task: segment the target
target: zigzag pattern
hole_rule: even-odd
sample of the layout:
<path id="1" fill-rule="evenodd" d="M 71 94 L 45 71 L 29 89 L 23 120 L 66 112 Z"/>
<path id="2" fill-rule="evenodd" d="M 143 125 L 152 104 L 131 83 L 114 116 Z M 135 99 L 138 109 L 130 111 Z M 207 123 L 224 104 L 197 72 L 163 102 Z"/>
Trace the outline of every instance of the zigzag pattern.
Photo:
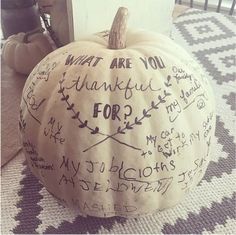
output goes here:
<path id="1" fill-rule="evenodd" d="M 225 158 L 219 158 L 218 162 L 213 162 L 211 161 L 208 167 L 205 175 L 203 179 L 208 181 L 209 182 L 210 182 L 212 177 L 218 177 L 218 178 L 222 177 L 223 172 L 224 173 L 231 174 L 233 169 L 235 169 L 235 156 L 236 146 L 234 142 L 234 137 L 229 135 L 227 129 L 224 128 L 224 123 L 221 121 L 219 116 L 217 116 L 216 121 L 216 136 L 218 139 L 218 143 L 222 145 L 223 146 L 222 150 L 228 154 L 228 156 L 225 160 Z M 226 143 L 228 144 L 226 146 L 225 142 Z"/>
<path id="2" fill-rule="evenodd" d="M 208 228 L 208 231 L 214 232 L 214 229 L 217 224 L 225 224 L 228 218 L 234 219 L 235 217 L 235 213 L 234 209 L 236 196 L 236 193 L 234 193 L 232 198 L 230 198 L 224 197 L 221 203 L 213 202 L 210 208 L 202 208 L 200 212 L 201 213 L 195 214 L 197 213 L 189 213 L 188 217 L 187 219 L 183 219 L 179 218 L 174 225 L 175 226 L 172 226 L 168 224 L 164 224 L 162 231 L 165 234 L 180 234 L 184 232 L 186 234 L 202 234 L 202 232 L 206 229 L 204 228 Z M 227 210 L 227 213 L 224 212 Z"/>
<path id="3" fill-rule="evenodd" d="M 19 189 L 18 196 L 22 198 L 21 199 L 17 204 L 16 206 L 22 210 L 19 213 L 15 218 L 15 220 L 20 222 L 19 225 L 14 228 L 13 231 L 15 234 L 30 233 L 35 233 L 35 229 L 41 222 L 37 217 L 40 212 L 43 208 L 42 208 L 36 204 L 42 199 L 42 197 L 39 193 L 43 186 L 39 183 L 38 179 L 34 176 L 32 174 L 27 166 L 26 167 L 27 163 L 25 160 L 22 165 L 26 166 L 22 173 L 25 177 L 18 183 L 23 186 L 22 187 L 20 191 Z"/>
<path id="4" fill-rule="evenodd" d="M 232 110 L 236 111 L 236 93 L 232 92 L 231 92 L 227 95 L 223 95 L 223 98 L 226 99 L 226 104 L 230 105 L 231 110 Z"/>

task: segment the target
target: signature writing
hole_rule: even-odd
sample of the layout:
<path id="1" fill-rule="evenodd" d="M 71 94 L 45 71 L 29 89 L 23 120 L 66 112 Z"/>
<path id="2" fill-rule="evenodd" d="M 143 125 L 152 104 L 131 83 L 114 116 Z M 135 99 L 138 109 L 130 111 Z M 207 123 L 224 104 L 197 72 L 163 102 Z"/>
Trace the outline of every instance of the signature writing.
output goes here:
<path id="1" fill-rule="evenodd" d="M 76 163 L 63 155 L 63 159 L 61 163 L 60 168 L 64 169 L 63 173 L 59 180 L 59 185 L 63 184 L 70 185 L 74 188 L 78 185 L 83 191 L 102 191 L 106 192 L 111 191 L 122 192 L 131 191 L 137 193 L 141 191 L 146 192 L 152 191 L 153 192 L 160 192 L 162 195 L 166 193 L 173 180 L 173 177 L 168 177 L 155 180 L 149 180 L 149 178 L 160 171 L 167 171 L 176 169 L 173 164 L 168 170 L 166 164 L 164 168 L 160 162 L 156 162 L 155 166 L 147 166 L 142 168 L 138 170 L 132 167 L 127 166 L 124 161 L 117 163 L 114 162 L 115 158 L 113 156 L 112 160 L 111 165 L 107 165 L 103 162 L 98 162 L 86 161 L 85 163 L 79 162 Z M 117 174 L 119 181 L 117 181 L 117 184 L 113 184 L 109 179 L 103 182 L 93 181 L 86 179 L 78 177 L 80 171 L 80 169 L 86 170 L 87 174 L 93 174 L 96 172 L 102 174 L 107 171 L 111 174 Z M 67 174 L 70 173 L 70 175 Z"/>
<path id="2" fill-rule="evenodd" d="M 38 111 L 39 109 L 43 104 L 46 100 L 45 98 L 40 99 L 36 97 L 34 93 L 36 84 L 33 81 L 29 86 L 25 92 L 23 96 L 23 100 L 25 103 L 27 107 L 29 113 L 34 119 L 34 120 L 40 124 L 41 124 L 40 120 L 32 113 Z"/>
<path id="3" fill-rule="evenodd" d="M 44 134 L 45 136 L 49 136 L 49 138 L 54 140 L 54 143 L 58 143 L 63 144 L 65 142 L 65 138 L 62 138 L 61 136 L 62 124 L 61 126 L 60 122 L 56 122 L 56 119 L 53 117 L 51 117 L 47 124 L 47 127 L 44 128 Z"/>
<path id="4" fill-rule="evenodd" d="M 30 156 L 31 165 L 34 169 L 35 168 L 42 170 L 47 170 L 51 171 L 55 169 L 53 164 L 48 164 L 43 157 L 40 157 L 37 150 L 36 149 L 35 145 L 32 142 L 28 141 L 23 141 L 23 147 L 25 152 Z M 42 175 L 43 177 L 43 174 Z"/>
<path id="5" fill-rule="evenodd" d="M 160 153 L 162 153 L 164 157 L 168 158 L 174 155 L 179 155 L 181 152 L 183 150 L 189 146 L 193 145 L 193 143 L 198 142 L 201 140 L 200 131 L 193 132 L 186 134 L 183 132 L 175 130 L 175 128 L 171 128 L 170 130 L 165 130 L 161 131 L 160 136 L 161 137 L 155 136 L 151 136 L 153 135 L 146 136 L 147 144 L 147 146 L 151 146 L 155 149 Z"/>
<path id="6" fill-rule="evenodd" d="M 201 177 L 203 173 L 203 168 L 207 166 L 206 165 L 208 161 L 207 157 L 209 156 L 210 145 L 211 143 L 211 138 L 209 138 L 207 142 L 207 152 L 204 157 L 195 159 L 194 162 L 194 168 L 187 170 L 183 172 L 178 175 L 178 183 L 182 185 L 182 190 L 188 190 L 196 177 Z"/>
<path id="7" fill-rule="evenodd" d="M 49 79 L 49 77 L 52 71 L 56 68 L 59 63 L 57 62 L 50 63 L 49 60 L 49 58 L 47 58 L 45 62 L 45 63 L 39 65 L 36 70 L 33 74 L 34 78 L 35 76 L 37 80 L 44 80 L 46 83 Z"/>
<path id="8" fill-rule="evenodd" d="M 166 111 L 169 116 L 169 120 L 171 123 L 175 121 L 182 112 L 184 110 L 185 110 L 195 103 L 197 100 L 197 107 L 199 110 L 205 107 L 205 101 L 209 100 L 204 90 L 202 93 L 195 95 L 196 92 L 202 88 L 201 84 L 195 79 L 192 81 L 192 85 L 190 88 L 186 89 L 181 89 L 181 93 L 179 97 L 183 102 L 185 105 L 183 108 L 178 99 L 176 99 L 172 100 L 166 107 Z M 170 86 L 169 83 L 168 86 Z"/>

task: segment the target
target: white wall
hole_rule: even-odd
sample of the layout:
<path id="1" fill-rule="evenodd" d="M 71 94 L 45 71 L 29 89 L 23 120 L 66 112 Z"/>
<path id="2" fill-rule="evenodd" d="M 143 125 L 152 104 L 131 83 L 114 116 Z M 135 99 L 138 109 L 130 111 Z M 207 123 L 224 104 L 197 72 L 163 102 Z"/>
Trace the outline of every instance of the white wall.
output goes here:
<path id="1" fill-rule="evenodd" d="M 172 14 L 174 6 L 174 0 L 70 0 L 68 8 L 71 8 L 72 14 L 71 14 L 73 25 L 73 34 L 70 36 L 76 40 L 85 35 L 94 33 L 105 30 L 110 29 L 112 22 L 117 10 L 121 5 L 128 8 L 130 13 L 130 17 L 128 23 L 130 27 L 142 28 L 159 32 L 169 35 L 172 22 Z"/>

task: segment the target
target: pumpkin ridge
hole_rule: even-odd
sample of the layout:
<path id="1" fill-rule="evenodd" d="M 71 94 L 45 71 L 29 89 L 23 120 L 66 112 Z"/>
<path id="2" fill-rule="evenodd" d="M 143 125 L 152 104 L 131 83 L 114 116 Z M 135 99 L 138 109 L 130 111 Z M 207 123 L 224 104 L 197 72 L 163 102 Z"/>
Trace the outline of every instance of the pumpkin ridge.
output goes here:
<path id="1" fill-rule="evenodd" d="M 6 65 L 7 63 L 9 67 L 13 69 L 14 69 L 16 60 L 15 56 L 12 56 L 12 53 L 13 55 L 17 45 L 17 42 L 13 41 L 7 40 L 4 47 L 3 48 L 3 57 L 5 57 Z"/>
<path id="2" fill-rule="evenodd" d="M 52 46 L 48 40 L 47 41 L 46 35 L 42 34 L 43 33 L 31 34 L 32 38 L 26 42 L 24 41 L 24 37 L 28 33 L 18 33 L 18 34 L 10 36 L 3 45 L 2 52 L 3 50 L 2 56 L 7 65 L 14 70 L 19 73 L 27 75 L 32 72 L 34 68 L 45 56 L 53 50 Z M 35 33 L 35 31 L 30 33 Z"/>

